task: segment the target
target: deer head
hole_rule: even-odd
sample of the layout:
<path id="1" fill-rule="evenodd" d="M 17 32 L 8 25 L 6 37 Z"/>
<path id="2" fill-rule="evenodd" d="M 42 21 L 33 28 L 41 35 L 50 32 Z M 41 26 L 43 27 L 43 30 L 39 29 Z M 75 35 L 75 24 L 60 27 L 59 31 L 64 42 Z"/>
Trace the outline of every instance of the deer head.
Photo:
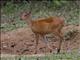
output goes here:
<path id="1" fill-rule="evenodd" d="M 31 18 L 31 10 L 30 12 L 24 11 L 26 12 L 22 12 L 20 16 L 21 21 L 22 20 L 25 20 L 27 24 L 30 24 L 32 19 Z"/>

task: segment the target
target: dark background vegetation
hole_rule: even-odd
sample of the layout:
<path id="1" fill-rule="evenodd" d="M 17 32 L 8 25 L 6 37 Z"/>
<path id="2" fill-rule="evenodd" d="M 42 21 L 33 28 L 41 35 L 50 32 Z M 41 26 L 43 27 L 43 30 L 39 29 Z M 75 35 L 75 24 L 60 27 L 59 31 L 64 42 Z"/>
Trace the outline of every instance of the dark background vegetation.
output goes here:
<path id="1" fill-rule="evenodd" d="M 80 1 L 78 0 L 71 0 L 73 1 L 69 0 L 71 1 L 67 0 L 2 0 L 1 2 L 0 0 L 1 6 L 1 26 L 0 27 L 1 31 L 8 31 L 18 28 L 27 26 L 27 24 L 23 21 L 20 20 L 20 16 L 21 12 L 26 11 L 31 11 L 32 13 L 32 19 L 41 18 L 41 17 L 56 16 L 60 16 L 64 17 L 65 23 L 68 24 L 72 24 L 76 25 L 79 24 L 79 19 L 80 21 L 79 17 L 80 7 Z"/>

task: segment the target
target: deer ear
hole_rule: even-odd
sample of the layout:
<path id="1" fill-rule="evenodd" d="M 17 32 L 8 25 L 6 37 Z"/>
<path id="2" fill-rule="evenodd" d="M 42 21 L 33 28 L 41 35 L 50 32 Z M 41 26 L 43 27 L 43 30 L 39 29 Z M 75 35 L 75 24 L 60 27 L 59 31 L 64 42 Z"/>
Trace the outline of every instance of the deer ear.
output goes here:
<path id="1" fill-rule="evenodd" d="M 31 14 L 31 11 L 28 13 Z"/>
<path id="2" fill-rule="evenodd" d="M 22 16 L 23 12 L 20 12 L 20 18 Z"/>
<path id="3" fill-rule="evenodd" d="M 28 15 L 31 15 L 31 11 L 30 12 L 29 10 Z"/>

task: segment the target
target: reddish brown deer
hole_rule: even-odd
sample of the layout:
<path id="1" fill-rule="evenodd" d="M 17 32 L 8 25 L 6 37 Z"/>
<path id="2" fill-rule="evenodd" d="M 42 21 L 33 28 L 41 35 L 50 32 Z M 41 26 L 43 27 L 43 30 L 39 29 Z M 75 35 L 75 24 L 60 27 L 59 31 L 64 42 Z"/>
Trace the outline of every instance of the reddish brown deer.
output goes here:
<path id="1" fill-rule="evenodd" d="M 46 44 L 47 44 L 46 40 L 45 35 L 48 34 L 52 33 L 56 35 L 60 38 L 59 42 L 59 46 L 57 50 L 57 53 L 59 53 L 61 48 L 61 44 L 63 39 L 63 35 L 61 31 L 62 27 L 63 29 L 64 24 L 64 20 L 60 17 L 50 17 L 42 19 L 32 20 L 31 17 L 31 12 L 23 12 L 21 15 L 21 19 L 26 21 L 27 23 L 31 28 L 36 37 L 36 52 L 34 53 L 37 53 L 37 47 L 39 39 L 39 36 L 43 37 L 44 41 L 45 39 Z M 49 48 L 50 48 L 49 44 L 48 47 Z"/>

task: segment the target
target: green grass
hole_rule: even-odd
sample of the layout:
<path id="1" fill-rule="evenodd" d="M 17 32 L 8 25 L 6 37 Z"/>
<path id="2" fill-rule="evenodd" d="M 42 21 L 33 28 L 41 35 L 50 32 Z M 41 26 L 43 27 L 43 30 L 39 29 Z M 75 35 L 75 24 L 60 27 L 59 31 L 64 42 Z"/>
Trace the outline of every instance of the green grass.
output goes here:
<path id="1" fill-rule="evenodd" d="M 25 60 L 37 60 L 37 58 L 40 60 L 80 60 L 80 53 L 61 53 L 59 54 L 48 54 L 45 56 L 37 56 L 39 57 L 35 56 L 37 57 L 33 56 L 28 56 L 24 55 L 20 56 L 10 56 L 6 57 L 5 55 L 5 57 L 1 57 L 1 60 L 20 60 L 18 59 Z"/>
<path id="2" fill-rule="evenodd" d="M 18 21 L 15 22 L 15 26 L 13 23 L 8 24 L 10 23 L 7 23 L 1 24 L 0 28 L 2 32 L 3 31 L 5 32 L 9 31 L 19 28 L 24 27 L 28 26 L 27 25 L 25 22 L 21 21 L 16 20 Z"/>

